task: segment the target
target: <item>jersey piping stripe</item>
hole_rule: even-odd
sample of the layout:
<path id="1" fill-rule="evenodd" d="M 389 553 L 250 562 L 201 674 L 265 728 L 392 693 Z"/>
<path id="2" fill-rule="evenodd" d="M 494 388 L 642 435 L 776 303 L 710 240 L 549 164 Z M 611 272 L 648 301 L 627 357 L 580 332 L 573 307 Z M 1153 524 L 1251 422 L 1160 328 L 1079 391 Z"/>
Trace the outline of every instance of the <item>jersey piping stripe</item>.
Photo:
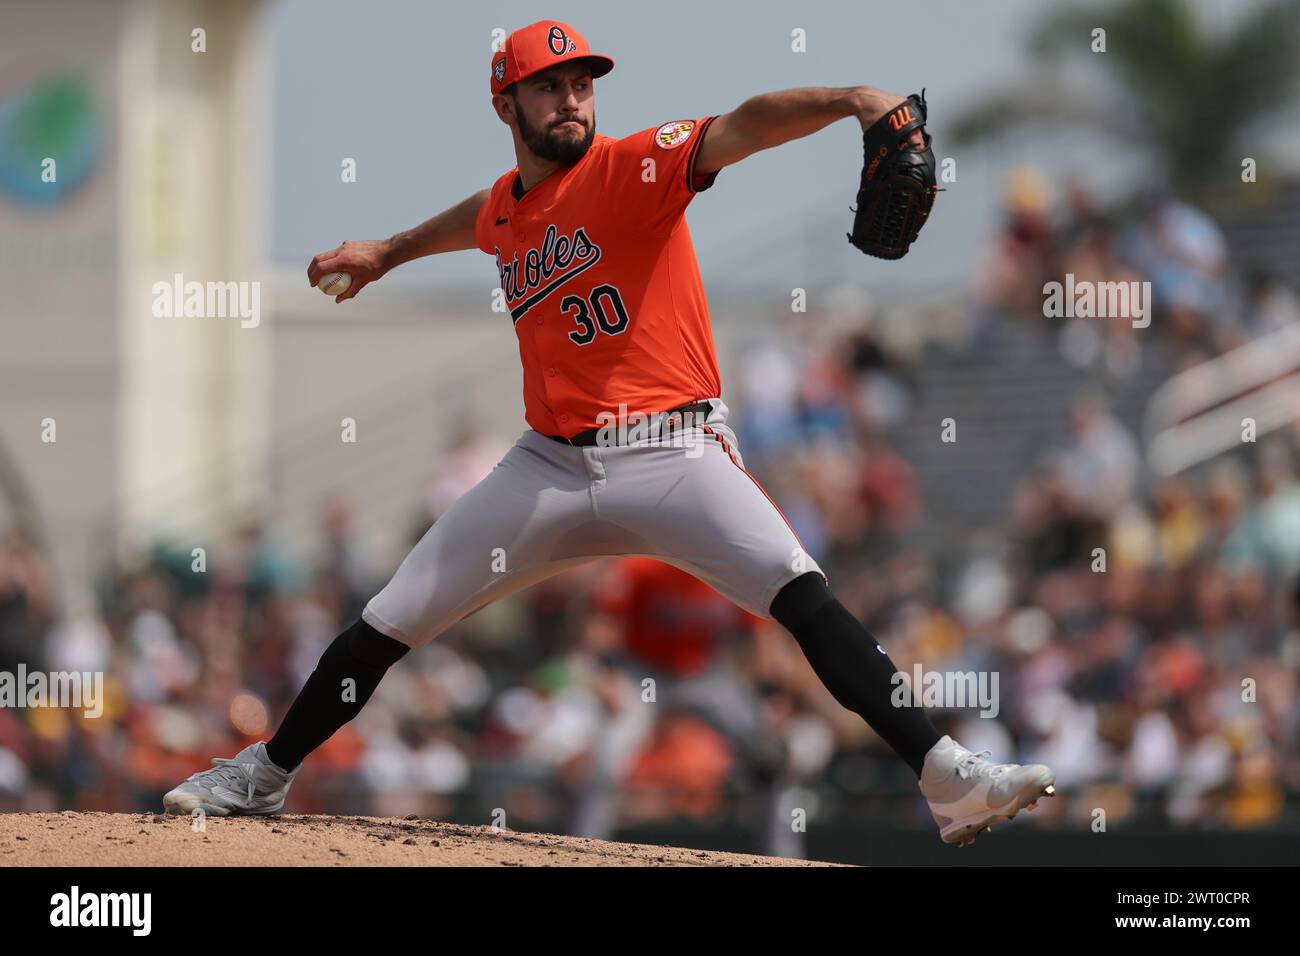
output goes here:
<path id="1" fill-rule="evenodd" d="M 711 115 L 701 122 L 698 130 L 695 134 L 694 142 L 690 145 L 690 151 L 685 166 L 686 185 L 689 192 L 694 193 L 698 192 L 695 186 L 695 175 L 694 171 L 696 156 L 704 138 L 704 134 L 716 117 Z M 717 171 L 711 174 L 710 182 L 702 188 L 707 188 L 711 183 L 712 178 L 716 178 Z"/>

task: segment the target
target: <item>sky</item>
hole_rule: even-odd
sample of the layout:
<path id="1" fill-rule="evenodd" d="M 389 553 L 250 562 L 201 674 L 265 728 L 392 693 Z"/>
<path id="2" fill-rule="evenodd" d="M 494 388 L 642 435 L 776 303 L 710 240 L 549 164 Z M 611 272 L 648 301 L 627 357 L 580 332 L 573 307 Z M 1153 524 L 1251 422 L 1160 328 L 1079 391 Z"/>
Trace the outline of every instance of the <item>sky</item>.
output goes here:
<path id="1" fill-rule="evenodd" d="M 348 239 L 383 238 L 420 222 L 490 184 L 515 164 L 509 131 L 492 112 L 488 82 L 492 35 L 550 17 L 569 23 L 618 65 L 596 84 L 597 130 L 618 137 L 671 120 L 725 112 L 756 93 L 795 87 L 870 85 L 903 95 L 926 89 L 937 157 L 956 157 L 958 178 L 939 198 L 930 222 L 909 257 L 896 263 L 871 260 L 846 244 L 862 160 L 861 129 L 851 118 L 722 170 L 714 187 L 694 198 L 687 214 L 707 289 L 788 288 L 828 280 L 858 283 L 884 298 L 928 290 L 942 295 L 970 284 L 996 217 L 1005 171 L 1018 163 L 1038 163 L 1059 183 L 1075 175 L 1105 196 L 1122 187 L 1141 160 L 1140 151 L 1119 152 L 1078 131 L 1058 130 L 951 153 L 944 148 L 944 119 L 991 90 L 1024 82 L 1028 65 L 1022 43 L 1042 0 L 909 0 L 905 2 L 736 0 L 633 2 L 425 2 L 421 0 L 275 0 L 264 13 L 272 49 L 272 256 L 279 265 L 304 267 L 312 255 Z M 469 291 L 497 284 L 492 259 L 473 249 L 403 265 L 399 282 Z M 343 157 L 358 161 L 358 182 L 339 182 Z M 791 32 L 805 30 L 807 53 L 791 52 Z M 1222 4 L 1202 2 L 1206 15 L 1226 22 Z"/>

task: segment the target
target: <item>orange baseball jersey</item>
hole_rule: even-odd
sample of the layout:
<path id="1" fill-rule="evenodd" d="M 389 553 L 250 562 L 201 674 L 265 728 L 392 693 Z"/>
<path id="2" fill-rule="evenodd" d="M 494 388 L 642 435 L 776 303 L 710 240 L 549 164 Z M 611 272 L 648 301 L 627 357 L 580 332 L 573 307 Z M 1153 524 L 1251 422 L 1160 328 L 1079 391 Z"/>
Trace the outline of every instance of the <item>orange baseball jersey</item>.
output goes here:
<path id="1" fill-rule="evenodd" d="M 662 668 L 681 677 L 700 672 L 716 658 L 722 639 L 731 633 L 752 633 L 760 620 L 730 601 L 709 585 L 685 571 L 650 557 L 627 557 L 616 563 L 593 600 L 594 605 L 623 624 L 623 649 L 637 659 Z"/>
<path id="2" fill-rule="evenodd" d="M 655 413 L 720 394 L 721 386 L 706 299 L 684 213 L 694 194 L 712 186 L 717 172 L 698 178 L 692 168 L 705 132 L 715 117 L 675 121 L 619 139 L 596 134 L 582 159 L 556 171 L 516 199 L 517 166 L 497 180 L 475 223 L 478 248 L 495 256 L 501 284 L 519 343 L 527 424 L 541 434 L 567 436 L 609 423 L 598 414 Z"/>

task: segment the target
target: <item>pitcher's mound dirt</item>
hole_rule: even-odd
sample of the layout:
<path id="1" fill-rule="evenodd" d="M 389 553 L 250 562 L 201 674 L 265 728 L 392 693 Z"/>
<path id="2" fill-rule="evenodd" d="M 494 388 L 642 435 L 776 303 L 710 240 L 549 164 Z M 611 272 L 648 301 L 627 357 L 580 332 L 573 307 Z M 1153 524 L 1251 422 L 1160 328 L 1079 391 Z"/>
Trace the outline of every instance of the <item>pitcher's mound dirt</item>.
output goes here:
<path id="1" fill-rule="evenodd" d="M 0 867 L 19 866 L 497 866 L 813 866 L 825 864 L 739 854 L 610 842 L 547 834 L 521 833 L 415 819 L 288 815 L 271 818 L 206 818 L 200 831 L 188 817 L 145 814 L 60 812 L 56 813 L 0 813 Z"/>

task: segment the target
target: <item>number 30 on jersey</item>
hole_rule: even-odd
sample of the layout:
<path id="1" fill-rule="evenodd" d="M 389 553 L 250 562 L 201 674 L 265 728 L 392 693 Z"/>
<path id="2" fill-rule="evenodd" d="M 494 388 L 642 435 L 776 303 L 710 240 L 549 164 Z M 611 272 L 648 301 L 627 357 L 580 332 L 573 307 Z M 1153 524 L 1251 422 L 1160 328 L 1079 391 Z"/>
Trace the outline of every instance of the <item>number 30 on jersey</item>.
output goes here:
<path id="1" fill-rule="evenodd" d="M 576 295 L 566 296 L 560 303 L 561 312 L 572 315 L 577 327 L 568 336 L 576 345 L 585 346 L 593 342 L 599 333 L 614 335 L 625 331 L 629 323 L 629 316 L 620 294 L 615 286 L 608 284 L 595 286 L 585 299 Z"/>

